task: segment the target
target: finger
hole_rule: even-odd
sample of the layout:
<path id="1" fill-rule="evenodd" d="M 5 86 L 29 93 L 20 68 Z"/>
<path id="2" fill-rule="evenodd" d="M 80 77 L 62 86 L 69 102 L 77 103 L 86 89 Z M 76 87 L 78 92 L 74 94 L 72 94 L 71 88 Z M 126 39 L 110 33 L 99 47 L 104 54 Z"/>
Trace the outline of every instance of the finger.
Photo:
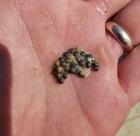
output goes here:
<path id="1" fill-rule="evenodd" d="M 132 41 L 134 45 L 139 43 L 140 41 L 140 23 L 139 25 L 140 21 L 139 15 L 140 11 L 140 1 L 138 0 L 136 0 L 131 3 L 133 4 L 131 4 L 127 7 L 121 11 L 115 16 L 113 20 L 121 25 L 127 30 L 130 35 L 132 39 Z"/>
<path id="2" fill-rule="evenodd" d="M 139 62 L 140 54 L 140 45 L 138 46 L 137 46 L 133 52 L 134 53 L 132 53 L 120 64 L 119 69 L 119 76 L 120 82 L 122 86 L 125 90 L 128 95 L 130 102 L 132 106 L 136 104 L 140 99 L 140 60 Z"/>
<path id="3" fill-rule="evenodd" d="M 138 47 L 134 49 L 134 50 L 119 66 L 119 75 L 120 81 L 122 85 L 126 91 L 131 101 L 131 104 L 135 104 L 140 98 L 140 61 L 139 62 L 140 54 L 140 47 Z M 129 6 L 125 8 L 116 15 L 113 20 L 114 21 L 121 25 L 129 34 L 132 40 L 133 44 L 134 45 L 139 43 L 140 41 L 140 20 L 139 16 L 140 10 L 140 2 L 139 0 L 135 0 Z"/>
<path id="4" fill-rule="evenodd" d="M 120 10 L 123 8 L 132 1 L 134 0 L 97 0 L 93 1 L 91 0 L 91 2 L 93 2 L 96 6 L 96 8 L 99 13 L 99 14 L 104 15 L 106 16 L 104 16 L 106 21 L 108 19 L 115 14 Z"/>
<path id="5" fill-rule="evenodd" d="M 131 2 L 134 0 L 103 0 L 106 1 L 106 2 L 108 6 L 108 8 L 107 19 L 114 15 L 115 14 L 120 10 L 126 6 Z"/>
<path id="6" fill-rule="evenodd" d="M 96 1 L 91 0 L 91 2 L 93 2 L 96 7 L 96 9 L 99 14 L 103 20 L 103 22 L 105 22 L 111 17 L 123 8 L 133 1 L 134 0 L 94 0 Z M 116 41 L 114 38 L 111 38 L 113 37 L 107 34 L 107 39 L 108 43 L 106 48 L 108 48 L 109 54 L 111 54 L 114 56 L 112 57 L 116 65 L 118 62 L 118 56 L 119 58 L 122 53 L 123 53 L 122 48 L 121 48 L 119 43 L 117 42 Z"/>

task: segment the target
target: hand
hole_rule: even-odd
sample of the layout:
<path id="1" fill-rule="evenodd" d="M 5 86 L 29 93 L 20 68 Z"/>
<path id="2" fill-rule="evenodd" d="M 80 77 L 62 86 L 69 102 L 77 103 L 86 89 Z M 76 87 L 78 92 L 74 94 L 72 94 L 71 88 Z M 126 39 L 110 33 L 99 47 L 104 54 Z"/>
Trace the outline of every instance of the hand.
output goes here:
<path id="1" fill-rule="evenodd" d="M 107 20 L 130 2 L 130 0 L 126 0 L 122 1 L 114 0 L 106 2 L 101 0 L 99 1 L 65 0 L 26 0 L 22 1 L 16 0 L 13 4 L 7 0 L 2 0 L 1 5 L 1 20 L 0 24 L 1 28 L 1 41 L 8 50 L 11 56 L 12 68 L 12 73 L 11 102 L 9 102 L 11 113 L 11 133 L 7 136 L 91 136 L 113 136 L 118 130 L 127 116 L 130 109 L 140 98 L 139 83 L 139 62 L 137 62 L 139 53 L 139 47 L 125 60 L 118 66 L 118 59 L 122 53 L 122 49 L 118 42 L 108 34 L 105 31 L 105 24 Z M 70 75 L 63 85 L 57 84 L 52 75 L 51 74 L 51 69 L 54 62 L 65 50 L 78 46 L 96 55 L 98 61 L 100 65 L 100 72 L 94 72 L 87 78 L 81 79 L 74 75 Z M 136 0 L 131 4 L 115 16 L 114 20 L 120 22 L 129 29 L 133 36 L 134 44 L 138 43 L 140 39 L 130 30 L 134 30 L 134 26 L 128 22 L 123 20 L 127 18 L 130 22 L 133 15 L 135 15 L 138 21 L 131 22 L 138 26 L 137 33 L 140 32 L 138 13 L 139 8 L 136 10 L 135 6 L 140 6 L 140 3 Z M 137 14 L 131 15 L 132 10 Z M 6 135 L 6 130 L 2 132 Z M 123 15 L 127 13 L 128 17 Z"/>

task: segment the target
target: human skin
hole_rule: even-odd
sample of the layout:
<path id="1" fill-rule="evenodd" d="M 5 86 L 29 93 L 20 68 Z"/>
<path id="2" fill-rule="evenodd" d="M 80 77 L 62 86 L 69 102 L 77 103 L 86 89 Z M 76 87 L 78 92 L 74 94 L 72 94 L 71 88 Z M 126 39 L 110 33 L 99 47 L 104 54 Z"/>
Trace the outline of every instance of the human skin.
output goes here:
<path id="1" fill-rule="evenodd" d="M 19 1 L 1 0 L 0 5 L 0 14 L 1 18 L 0 25 L 0 40 L 10 53 L 12 65 L 11 107 L 11 135 L 7 136 L 114 136 L 123 123 L 132 107 L 139 99 L 129 95 L 127 90 L 132 90 L 131 86 L 127 86 L 128 77 L 121 78 L 121 70 L 118 75 L 118 59 L 122 53 L 122 49 L 117 41 L 105 32 L 105 21 L 131 1 L 124 0 L 124 3 L 120 3 L 114 0 L 113 2 L 107 3 L 109 10 L 103 16 L 97 9 L 97 5 L 102 3 L 104 1 L 94 1 L 59 0 L 23 0 Z M 51 69 L 54 62 L 66 49 L 74 47 L 80 47 L 96 55 L 96 57 L 100 65 L 100 71 L 91 73 L 89 77 L 82 79 L 74 75 L 70 75 L 68 79 L 61 85 L 56 82 L 51 73 Z M 140 92 L 137 88 L 136 96 Z M 139 77 L 133 77 L 133 81 Z M 134 84 L 133 85 L 138 87 L 138 83 Z"/>

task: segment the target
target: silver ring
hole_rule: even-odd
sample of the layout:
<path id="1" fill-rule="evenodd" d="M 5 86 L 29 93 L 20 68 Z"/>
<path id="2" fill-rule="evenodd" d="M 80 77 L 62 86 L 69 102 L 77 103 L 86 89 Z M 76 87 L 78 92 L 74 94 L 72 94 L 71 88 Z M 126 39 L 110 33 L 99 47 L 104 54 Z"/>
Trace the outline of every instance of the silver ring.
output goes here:
<path id="1" fill-rule="evenodd" d="M 132 51 L 134 47 L 132 44 L 132 41 L 130 37 L 126 31 L 119 25 L 116 23 L 112 21 L 110 21 L 106 23 L 106 28 L 115 38 L 116 39 L 119 41 L 125 53 L 128 53 Z"/>

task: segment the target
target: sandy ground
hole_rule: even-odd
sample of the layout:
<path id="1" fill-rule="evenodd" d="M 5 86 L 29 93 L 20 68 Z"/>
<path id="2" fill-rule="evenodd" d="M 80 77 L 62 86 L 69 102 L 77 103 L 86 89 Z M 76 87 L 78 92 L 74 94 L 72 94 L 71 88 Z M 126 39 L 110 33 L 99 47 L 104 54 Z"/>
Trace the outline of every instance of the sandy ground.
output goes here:
<path id="1" fill-rule="evenodd" d="M 129 115 L 128 118 L 125 123 L 116 136 L 140 136 L 140 103 L 138 103 L 132 110 Z"/>

